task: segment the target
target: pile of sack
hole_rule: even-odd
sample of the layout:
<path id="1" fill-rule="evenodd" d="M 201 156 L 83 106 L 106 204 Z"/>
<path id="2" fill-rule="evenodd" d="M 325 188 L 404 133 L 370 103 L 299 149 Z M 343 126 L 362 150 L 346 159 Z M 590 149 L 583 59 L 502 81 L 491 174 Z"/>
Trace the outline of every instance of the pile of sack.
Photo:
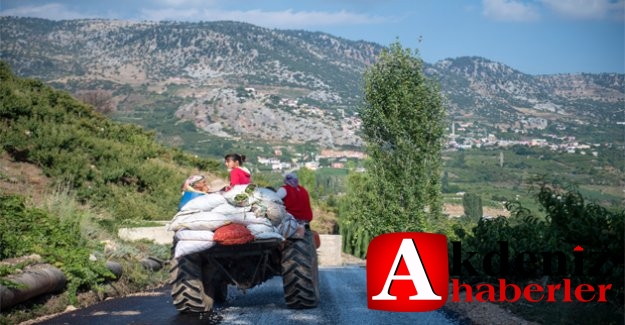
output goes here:
<path id="1" fill-rule="evenodd" d="M 237 185 L 228 191 L 211 193 L 199 196 L 186 203 L 167 226 L 167 230 L 174 231 L 177 242 L 174 253 L 175 258 L 212 248 L 217 243 L 225 245 L 243 244 L 257 239 L 276 238 L 283 240 L 295 235 L 300 226 L 293 216 L 287 212 L 282 201 L 273 190 L 267 188 L 259 187 L 254 184 Z"/>

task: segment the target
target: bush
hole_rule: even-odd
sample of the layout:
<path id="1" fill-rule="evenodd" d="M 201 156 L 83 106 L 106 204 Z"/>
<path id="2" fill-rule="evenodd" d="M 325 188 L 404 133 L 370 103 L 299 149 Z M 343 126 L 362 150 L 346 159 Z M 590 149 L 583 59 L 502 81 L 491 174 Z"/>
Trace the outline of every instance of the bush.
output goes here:
<path id="1" fill-rule="evenodd" d="M 497 278 L 506 278 L 508 282 L 523 283 L 537 283 L 545 274 L 543 267 L 543 252 L 562 252 L 566 259 L 566 270 L 561 274 L 557 262 L 552 262 L 552 270 L 548 276 L 550 282 L 557 283 L 568 277 L 571 281 L 571 288 L 583 283 L 595 286 L 599 284 L 612 284 L 612 288 L 606 292 L 607 303 L 586 303 L 583 314 L 577 314 L 582 309 L 571 308 L 569 319 L 585 319 L 592 308 L 591 315 L 601 315 L 603 321 L 612 322 L 620 316 L 622 321 L 624 284 L 623 252 L 625 248 L 624 228 L 625 210 L 610 210 L 593 203 L 586 203 L 580 193 L 574 189 L 564 190 L 542 185 L 536 197 L 544 213 L 544 218 L 540 218 L 517 203 L 508 203 L 507 207 L 511 212 L 511 218 L 500 217 L 490 220 L 480 220 L 469 234 L 460 224 L 454 228 L 455 235 L 461 238 L 463 252 L 477 252 L 474 261 L 481 261 L 489 251 L 500 252 L 499 241 L 508 241 L 509 258 L 507 262 L 511 271 L 506 275 L 489 276 L 484 273 L 481 263 L 473 263 L 480 276 L 462 276 L 464 283 L 488 282 L 497 283 Z M 524 273 L 515 271 L 515 257 L 522 252 L 533 252 L 537 260 L 524 263 L 524 269 L 535 271 Z M 583 246 L 584 252 L 584 274 L 579 274 L 575 271 L 573 248 L 578 245 Z M 608 260 L 600 270 L 591 270 L 591 266 L 600 261 L 603 256 L 608 256 Z M 497 259 L 492 259 L 493 270 L 499 270 L 502 262 Z M 609 310 L 611 314 L 606 315 L 604 310 Z"/>
<path id="2" fill-rule="evenodd" d="M 22 197 L 10 195 L 0 195 L 0 259 L 13 258 L 35 253 L 41 255 L 44 261 L 60 268 L 68 278 L 68 290 L 70 294 L 70 301 L 75 302 L 77 291 L 82 288 L 89 288 L 114 277 L 102 261 L 98 262 L 90 261 L 89 256 L 97 247 L 91 246 L 89 241 L 82 236 L 80 228 L 81 216 L 66 216 L 62 219 L 48 214 L 43 210 L 26 207 Z"/>

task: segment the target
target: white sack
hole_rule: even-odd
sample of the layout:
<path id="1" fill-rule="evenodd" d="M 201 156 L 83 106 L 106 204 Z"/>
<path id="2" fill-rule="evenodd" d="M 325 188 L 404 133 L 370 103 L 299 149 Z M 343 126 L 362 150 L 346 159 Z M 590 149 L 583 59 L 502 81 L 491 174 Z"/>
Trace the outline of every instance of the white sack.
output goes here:
<path id="1" fill-rule="evenodd" d="M 286 214 L 286 209 L 283 204 L 277 202 L 271 201 L 264 201 L 260 202 L 257 202 L 253 204 L 251 209 L 257 217 L 263 217 L 267 218 L 271 221 L 272 225 L 277 226 L 281 223 Z"/>
<path id="2" fill-rule="evenodd" d="M 253 192 L 256 188 L 256 184 L 248 184 L 244 185 L 237 185 L 233 186 L 230 190 L 225 192 L 222 194 L 229 204 L 239 207 L 251 205 L 258 200 L 253 196 Z"/>
<path id="3" fill-rule="evenodd" d="M 234 185 L 230 190 L 226 191 L 221 194 L 225 199 L 229 201 L 233 201 L 235 196 L 239 194 L 245 194 L 245 190 L 246 190 L 249 184 L 245 184 L 247 185 Z"/>
<path id="4" fill-rule="evenodd" d="M 283 219 L 281 224 L 277 227 L 278 233 L 282 235 L 284 238 L 288 238 L 292 236 L 297 231 L 298 223 L 296 219 L 290 214 L 286 212 L 286 216 Z"/>
<path id="5" fill-rule="evenodd" d="M 284 237 L 279 234 L 275 232 L 265 232 L 255 235 L 255 239 L 264 239 L 277 238 L 283 240 L 284 240 Z"/>
<path id="6" fill-rule="evenodd" d="M 280 224 L 287 214 L 285 206 L 283 204 L 271 201 L 267 202 L 263 202 L 266 206 L 267 208 L 266 213 L 266 217 L 271 220 L 274 225 L 276 225 Z"/>
<path id="7" fill-rule="evenodd" d="M 241 213 L 242 214 L 243 214 L 250 211 L 252 207 L 237 207 L 232 205 L 228 203 L 224 203 L 212 209 L 211 212 L 224 214 L 224 215 Z"/>
<path id="8" fill-rule="evenodd" d="M 211 193 L 202 195 L 192 199 L 183 206 L 180 211 L 187 211 L 194 210 L 209 211 L 218 206 L 227 203 L 226 199 L 219 193 Z"/>
<path id="9" fill-rule="evenodd" d="M 198 241 L 188 240 L 184 240 L 178 242 L 175 247 L 174 257 L 177 258 L 186 255 L 203 251 L 208 249 L 214 246 L 217 243 L 213 241 L 204 241 L 202 240 Z"/>
<path id="10" fill-rule="evenodd" d="M 168 230 L 173 231 L 177 231 L 181 229 L 202 230 L 208 230 L 212 231 L 226 224 L 230 223 L 232 218 L 228 215 L 225 215 L 208 211 L 201 211 L 197 212 L 179 212 L 168 226 Z"/>
<path id="11" fill-rule="evenodd" d="M 262 202 L 258 202 L 251 206 L 251 210 L 250 211 L 254 213 L 257 217 L 261 218 L 262 217 L 266 217 L 267 208 Z"/>
<path id="12" fill-rule="evenodd" d="M 263 224 L 271 227 L 272 226 L 271 221 L 266 218 L 262 218 L 256 217 L 255 213 L 250 212 L 248 212 L 244 214 L 240 214 L 228 215 L 234 223 L 235 222 L 248 226 L 246 225 L 255 224 Z"/>
<path id="13" fill-rule="evenodd" d="M 247 224 L 247 229 L 256 237 L 258 234 L 268 232 L 276 232 L 276 230 L 274 227 L 266 225 L 267 224 L 249 224 L 248 226 Z"/>
<path id="14" fill-rule="evenodd" d="M 261 187 L 259 187 L 254 190 L 253 195 L 256 199 L 263 201 L 269 201 L 276 202 L 281 204 L 283 203 L 282 199 L 278 196 L 276 192 L 270 189 Z"/>
<path id="15" fill-rule="evenodd" d="M 179 241 L 183 240 L 208 241 L 212 241 L 214 233 L 208 230 L 195 230 L 181 229 L 175 233 L 175 238 L 179 240 Z"/>

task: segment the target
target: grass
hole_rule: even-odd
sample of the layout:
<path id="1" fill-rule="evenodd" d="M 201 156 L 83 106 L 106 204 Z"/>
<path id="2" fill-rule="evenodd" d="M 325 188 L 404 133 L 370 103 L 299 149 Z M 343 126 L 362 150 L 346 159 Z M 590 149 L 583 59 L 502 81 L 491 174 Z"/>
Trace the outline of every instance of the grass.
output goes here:
<path id="1" fill-rule="evenodd" d="M 41 200 L 29 203 L 39 209 L 45 210 L 49 215 L 58 216 L 59 224 L 65 220 L 79 220 L 79 230 L 82 236 L 88 239 L 90 243 L 101 243 L 101 248 L 93 251 L 92 256 L 99 260 L 114 261 L 121 264 L 123 272 L 119 279 L 96 284 L 90 287 L 80 288 L 77 293 L 75 307 L 84 307 L 111 297 L 118 297 L 136 292 L 164 285 L 169 277 L 168 266 L 155 272 L 146 270 L 140 263 L 143 258 L 152 257 L 167 261 L 170 257 L 170 247 L 143 241 L 133 242 L 125 242 L 117 239 L 114 231 L 116 227 L 109 229 L 104 228 L 96 221 L 101 220 L 114 220 L 103 212 L 98 215 L 89 207 L 79 204 L 67 186 L 62 185 L 42 195 Z M 71 302 L 75 298 L 70 296 L 69 290 L 59 294 L 46 294 L 13 307 L 0 313 L 0 324 L 17 324 L 24 321 L 63 311 Z M 5 267 L 1 269 L 9 272 L 0 272 L 3 276 L 15 272 L 17 268 L 9 268 Z M 65 264 L 69 261 L 56 261 L 57 263 Z M 23 268 L 26 264 L 22 263 L 19 268 Z"/>
<path id="2" fill-rule="evenodd" d="M 469 192 L 481 195 L 484 205 L 492 204 L 488 201 L 518 200 L 523 206 L 533 211 L 538 211 L 538 206 L 534 200 L 530 186 L 536 179 L 540 179 L 563 186 L 577 186 L 582 194 L 590 200 L 602 203 L 609 206 L 621 206 L 623 202 L 622 186 L 618 182 L 625 177 L 622 172 L 598 158 L 591 155 L 560 153 L 537 149 L 533 154 L 522 155 L 516 153 L 512 150 L 482 150 L 474 149 L 467 151 L 447 152 L 443 154 L 444 165 L 443 170 L 447 173 L 450 186 L 459 191 Z M 500 153 L 503 153 L 503 167 L 500 163 Z"/>

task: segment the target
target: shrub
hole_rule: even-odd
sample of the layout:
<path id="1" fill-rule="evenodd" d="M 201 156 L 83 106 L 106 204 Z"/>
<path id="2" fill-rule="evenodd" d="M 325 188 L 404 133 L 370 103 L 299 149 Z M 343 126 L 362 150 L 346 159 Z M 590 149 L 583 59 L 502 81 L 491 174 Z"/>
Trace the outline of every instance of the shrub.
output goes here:
<path id="1" fill-rule="evenodd" d="M 92 246 L 88 240 L 82 236 L 80 226 L 81 219 L 80 215 L 66 216 L 62 219 L 51 215 L 42 210 L 33 208 L 27 208 L 24 203 L 24 199 L 18 196 L 8 195 L 0 195 L 0 259 L 11 258 L 35 253 L 41 255 L 44 261 L 60 268 L 68 278 L 68 289 L 71 302 L 75 302 L 77 291 L 82 288 L 89 288 L 115 276 L 106 267 L 102 261 L 90 261 L 89 257 L 93 250 L 98 248 Z"/>

